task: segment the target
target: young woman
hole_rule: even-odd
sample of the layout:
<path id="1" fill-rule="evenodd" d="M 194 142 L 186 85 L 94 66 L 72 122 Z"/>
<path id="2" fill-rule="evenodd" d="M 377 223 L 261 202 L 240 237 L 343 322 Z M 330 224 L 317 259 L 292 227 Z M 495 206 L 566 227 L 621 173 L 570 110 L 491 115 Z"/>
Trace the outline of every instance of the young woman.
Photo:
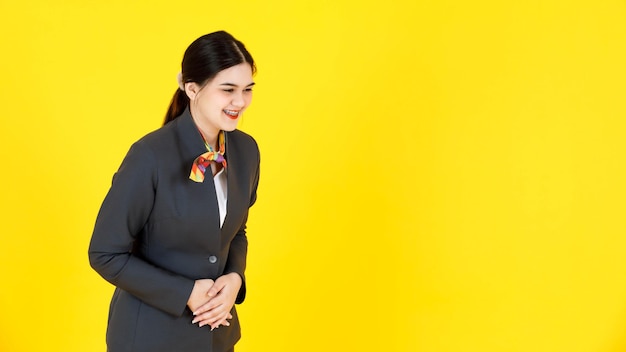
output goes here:
<path id="1" fill-rule="evenodd" d="M 92 267 L 116 288 L 110 306 L 107 333 L 108 352 L 187 352 L 206 351 L 215 352 L 232 351 L 240 336 L 240 328 L 234 304 L 244 300 L 246 290 L 244 274 L 247 250 L 246 223 L 249 208 L 255 201 L 259 175 L 259 150 L 253 138 L 236 129 L 238 121 L 251 102 L 255 67 L 253 59 L 242 43 L 225 32 L 221 31 L 202 36 L 193 42 L 185 52 L 179 77 L 179 85 L 166 116 L 164 126 L 140 139 L 130 149 L 113 179 L 112 185 L 100 209 L 89 248 L 89 258 Z"/>

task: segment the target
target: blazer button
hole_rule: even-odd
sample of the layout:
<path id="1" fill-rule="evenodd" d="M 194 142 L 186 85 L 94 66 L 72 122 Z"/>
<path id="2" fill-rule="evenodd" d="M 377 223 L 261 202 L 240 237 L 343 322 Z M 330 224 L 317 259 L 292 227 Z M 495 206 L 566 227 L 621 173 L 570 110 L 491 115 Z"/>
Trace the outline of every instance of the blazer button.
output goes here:
<path id="1" fill-rule="evenodd" d="M 215 264 L 217 261 L 217 257 L 213 255 L 211 255 L 208 259 L 211 264 Z"/>

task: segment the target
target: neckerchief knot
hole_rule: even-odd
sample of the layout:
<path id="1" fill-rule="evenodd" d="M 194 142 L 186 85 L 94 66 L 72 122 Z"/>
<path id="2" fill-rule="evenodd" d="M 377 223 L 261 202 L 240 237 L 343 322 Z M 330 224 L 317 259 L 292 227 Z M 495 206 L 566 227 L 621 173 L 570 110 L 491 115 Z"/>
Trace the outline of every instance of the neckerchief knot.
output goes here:
<path id="1" fill-rule="evenodd" d="M 195 182 L 203 182 L 205 178 L 206 169 L 210 169 L 211 162 L 221 163 L 225 169 L 227 166 L 226 160 L 224 156 L 225 150 L 225 140 L 224 131 L 220 131 L 218 135 L 218 139 L 219 151 L 214 151 L 213 149 L 207 142 L 202 133 L 200 133 L 203 139 L 207 151 L 196 158 L 193 162 L 189 178 Z"/>

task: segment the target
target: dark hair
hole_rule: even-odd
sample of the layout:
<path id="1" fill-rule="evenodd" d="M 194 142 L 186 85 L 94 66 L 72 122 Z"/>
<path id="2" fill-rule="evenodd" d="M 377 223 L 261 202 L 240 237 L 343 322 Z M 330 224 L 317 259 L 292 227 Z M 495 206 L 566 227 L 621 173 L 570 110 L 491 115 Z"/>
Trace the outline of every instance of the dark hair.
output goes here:
<path id="1" fill-rule="evenodd" d="M 230 67 L 245 63 L 250 64 L 253 74 L 257 71 L 252 57 L 245 47 L 244 44 L 225 31 L 217 31 L 200 37 L 193 42 L 185 51 L 182 62 L 182 83 L 193 82 L 203 86 L 211 80 L 221 71 Z M 164 125 L 173 120 L 177 117 L 182 114 L 189 104 L 189 99 L 183 90 L 177 89 L 173 97 L 165 117 Z"/>

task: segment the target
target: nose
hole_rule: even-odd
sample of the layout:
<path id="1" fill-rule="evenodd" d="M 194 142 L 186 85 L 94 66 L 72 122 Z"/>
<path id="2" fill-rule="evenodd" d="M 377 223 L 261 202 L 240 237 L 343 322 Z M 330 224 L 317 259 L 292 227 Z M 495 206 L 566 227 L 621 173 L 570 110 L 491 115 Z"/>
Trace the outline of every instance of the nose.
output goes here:
<path id="1" fill-rule="evenodd" d="M 245 103 L 244 96 L 243 98 L 243 93 L 239 92 L 234 95 L 231 104 L 235 107 L 240 108 L 244 107 Z"/>

